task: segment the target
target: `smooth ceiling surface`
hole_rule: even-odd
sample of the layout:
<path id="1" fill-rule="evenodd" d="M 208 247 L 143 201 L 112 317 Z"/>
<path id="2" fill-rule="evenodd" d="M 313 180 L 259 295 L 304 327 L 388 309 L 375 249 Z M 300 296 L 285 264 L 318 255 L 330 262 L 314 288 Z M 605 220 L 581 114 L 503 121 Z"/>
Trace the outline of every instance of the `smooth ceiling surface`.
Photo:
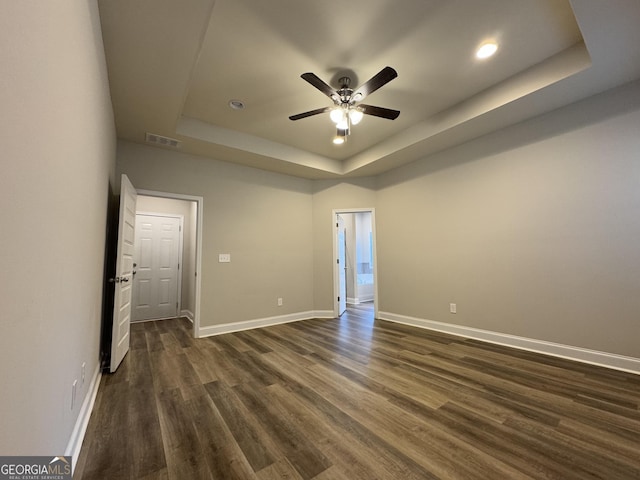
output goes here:
<path id="1" fill-rule="evenodd" d="M 637 54 L 616 70 L 607 63 L 608 81 L 593 66 L 601 32 L 588 30 L 594 18 L 601 18 L 597 0 L 579 0 L 580 8 L 566 0 L 359 0 L 345 1 L 259 0 L 101 0 L 100 7 L 118 135 L 124 139 L 144 143 L 146 131 L 179 139 L 181 151 L 310 178 L 375 174 L 510 124 L 639 76 Z M 354 88 L 388 65 L 397 70 L 398 77 L 365 99 L 365 103 L 400 110 L 399 118 L 392 121 L 366 115 L 342 147 L 331 144 L 336 130 L 327 113 L 292 122 L 289 115 L 332 105 L 330 99 L 299 77 L 303 72 L 312 72 L 337 89 L 337 79 L 345 73 L 352 77 Z M 629 33 L 619 25 L 639 17 L 638 1 L 613 0 L 609 8 L 624 7 L 609 20 L 618 43 L 629 41 Z M 595 73 L 582 81 L 572 95 L 539 95 L 553 85 L 592 69 Z M 479 62 L 474 56 L 475 49 L 486 40 L 498 41 L 499 49 L 494 57 Z M 247 107 L 238 111 L 227 106 L 230 99 L 240 99 Z M 536 103 L 523 110 L 520 100 L 536 95 Z"/>

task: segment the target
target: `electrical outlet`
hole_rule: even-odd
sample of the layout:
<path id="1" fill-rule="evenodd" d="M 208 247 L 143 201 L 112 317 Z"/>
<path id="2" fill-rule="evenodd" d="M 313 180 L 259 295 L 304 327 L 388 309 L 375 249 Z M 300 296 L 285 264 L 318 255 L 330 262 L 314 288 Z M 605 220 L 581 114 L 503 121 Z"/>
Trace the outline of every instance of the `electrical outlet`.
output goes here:
<path id="1" fill-rule="evenodd" d="M 86 366 L 86 362 L 83 362 L 81 368 L 81 383 L 83 386 L 85 382 Z"/>
<path id="2" fill-rule="evenodd" d="M 283 298 L 278 298 L 277 301 L 277 305 L 279 306 L 283 306 Z"/>
<path id="3" fill-rule="evenodd" d="M 454 303 L 450 303 L 450 313 L 455 314 L 457 313 L 457 305 Z"/>
<path id="4" fill-rule="evenodd" d="M 228 254 L 219 254 L 219 263 L 230 263 L 231 261 L 231 255 L 227 253 Z"/>
<path id="5" fill-rule="evenodd" d="M 74 381 L 72 385 L 71 402 L 71 409 L 73 412 L 75 405 L 76 399 L 76 395 L 78 379 L 74 380 Z"/>

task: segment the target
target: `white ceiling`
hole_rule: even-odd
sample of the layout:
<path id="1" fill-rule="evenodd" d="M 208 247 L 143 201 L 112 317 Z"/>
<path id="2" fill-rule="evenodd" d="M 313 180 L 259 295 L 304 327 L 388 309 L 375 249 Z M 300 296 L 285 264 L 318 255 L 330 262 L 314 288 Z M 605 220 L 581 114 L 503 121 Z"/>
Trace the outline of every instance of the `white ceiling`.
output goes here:
<path id="1" fill-rule="evenodd" d="M 376 174 L 640 77 L 640 1 L 632 0 L 347 0 L 100 0 L 101 19 L 118 134 L 119 138 L 144 143 L 146 131 L 180 140 L 179 151 L 309 178 L 322 178 Z M 337 79 L 346 72 L 358 86 L 388 65 L 398 71 L 398 77 L 368 97 L 365 103 L 402 111 L 395 121 L 368 116 L 353 129 L 346 145 L 332 145 L 335 128 L 327 113 L 292 122 L 289 115 L 332 105 L 330 99 L 300 78 L 301 73 L 312 72 L 337 89 Z M 500 46 L 496 56 L 481 62 L 474 57 L 475 49 L 486 40 L 496 40 Z M 233 98 L 245 102 L 245 110 L 233 110 L 227 104 Z"/>

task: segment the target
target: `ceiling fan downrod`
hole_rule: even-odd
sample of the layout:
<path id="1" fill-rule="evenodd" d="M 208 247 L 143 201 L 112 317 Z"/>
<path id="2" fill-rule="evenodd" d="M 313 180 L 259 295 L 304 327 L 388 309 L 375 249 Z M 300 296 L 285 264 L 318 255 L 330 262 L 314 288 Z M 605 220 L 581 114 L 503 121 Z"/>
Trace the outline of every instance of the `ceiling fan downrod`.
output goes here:
<path id="1" fill-rule="evenodd" d="M 339 81 L 340 85 L 340 89 L 337 91 L 340 96 L 342 105 L 351 103 L 351 97 L 353 93 L 353 90 L 349 88 L 351 80 L 350 78 L 345 76 L 340 78 Z"/>

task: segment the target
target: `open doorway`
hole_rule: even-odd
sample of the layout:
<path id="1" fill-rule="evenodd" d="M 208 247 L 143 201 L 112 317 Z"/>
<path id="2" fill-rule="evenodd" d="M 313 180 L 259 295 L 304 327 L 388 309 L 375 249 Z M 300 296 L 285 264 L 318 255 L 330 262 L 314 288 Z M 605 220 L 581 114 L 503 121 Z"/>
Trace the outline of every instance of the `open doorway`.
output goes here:
<path id="1" fill-rule="evenodd" d="M 375 242 L 375 209 L 346 209 L 333 211 L 332 221 L 335 226 L 334 233 L 334 316 L 339 317 L 349 308 L 357 308 L 361 306 L 371 306 L 375 316 L 377 316 L 377 269 Z"/>
<path id="2" fill-rule="evenodd" d="M 192 203 L 191 207 L 194 212 L 195 244 L 195 267 L 193 271 L 195 296 L 193 316 L 193 335 L 196 339 L 200 333 L 200 311 L 201 285 L 200 276 L 202 252 L 202 228 L 203 218 L 202 211 L 203 201 L 202 197 L 141 190 L 137 190 L 125 174 L 121 174 L 120 192 L 115 195 L 113 186 L 109 183 L 109 200 L 107 216 L 103 299 L 103 312 L 100 352 L 101 366 L 104 371 L 115 372 L 129 350 L 132 298 L 132 288 L 135 268 L 134 264 L 135 226 L 137 201 L 140 195 L 159 198 L 184 200 Z"/>
<path id="3" fill-rule="evenodd" d="M 199 335 L 200 313 L 200 282 L 202 215 L 202 197 L 143 190 L 138 190 L 138 201 L 136 207 L 136 217 L 147 220 L 149 228 L 155 228 L 158 232 L 158 241 L 153 249 L 149 247 L 146 254 L 140 246 L 141 235 L 136 234 L 136 278 L 134 284 L 132 304 L 133 309 L 132 316 L 137 310 L 137 320 L 151 320 L 175 317 L 185 317 L 193 323 L 193 334 L 196 339 Z M 162 263 L 173 264 L 172 271 L 158 267 L 155 273 L 149 271 L 151 260 L 142 256 L 154 254 Z M 167 230 L 172 224 L 180 230 L 175 237 L 175 245 L 165 237 L 173 235 Z M 157 276 L 153 281 L 143 282 L 137 279 L 147 278 L 152 273 Z M 165 260 L 175 254 L 177 262 Z M 150 247 L 153 241 L 149 238 L 144 240 Z M 153 219 L 159 222 L 153 227 Z M 151 306 L 146 308 L 145 303 Z"/>

